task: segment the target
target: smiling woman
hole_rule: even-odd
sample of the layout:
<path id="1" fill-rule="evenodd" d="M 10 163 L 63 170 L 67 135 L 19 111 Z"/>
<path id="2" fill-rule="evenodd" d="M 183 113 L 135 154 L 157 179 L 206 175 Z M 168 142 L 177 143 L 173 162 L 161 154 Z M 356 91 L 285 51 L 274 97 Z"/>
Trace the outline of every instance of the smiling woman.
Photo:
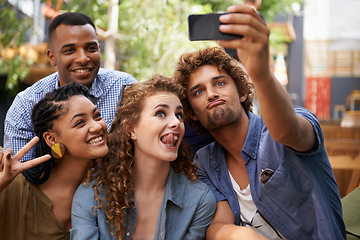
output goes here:
<path id="1" fill-rule="evenodd" d="M 12 149 L 6 149 L 4 153 L 0 152 L 0 213 L 0 224 L 1 228 L 0 239 L 70 239 L 69 229 L 71 228 L 71 206 L 73 196 L 77 188 L 84 178 L 89 168 L 95 163 L 94 159 L 104 157 L 109 151 L 106 143 L 107 135 L 107 127 L 97 108 L 93 103 L 93 98 L 86 87 L 76 83 L 71 83 L 49 93 L 33 107 L 32 120 L 36 137 L 26 145 L 12 157 Z M 26 152 L 36 145 L 36 154 L 39 158 L 25 162 L 19 162 Z"/>
<path id="2" fill-rule="evenodd" d="M 205 184 L 198 181 L 196 175 L 196 167 L 191 160 L 191 150 L 182 140 L 184 135 L 183 108 L 180 98 L 183 94 L 182 88 L 167 77 L 158 75 L 147 81 L 129 85 L 124 92 L 117 114 L 109 134 L 109 155 L 99 162 L 99 168 L 93 169 L 89 176 L 89 182 L 85 185 L 81 184 L 74 197 L 72 212 L 72 218 L 73 228 L 71 232 L 71 239 L 173 239 L 205 239 L 206 230 L 212 219 L 215 211 L 215 199 L 211 191 Z"/>

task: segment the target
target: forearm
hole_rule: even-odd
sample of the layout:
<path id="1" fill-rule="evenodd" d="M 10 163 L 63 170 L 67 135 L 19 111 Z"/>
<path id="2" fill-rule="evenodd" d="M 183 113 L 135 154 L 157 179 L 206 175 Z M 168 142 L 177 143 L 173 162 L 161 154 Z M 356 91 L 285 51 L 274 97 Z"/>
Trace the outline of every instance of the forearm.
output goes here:
<path id="1" fill-rule="evenodd" d="M 285 89 L 275 77 L 270 73 L 266 79 L 259 79 L 253 80 L 256 95 L 258 99 L 260 107 L 260 111 L 265 124 L 268 129 L 270 134 L 277 142 L 293 148 L 299 151 L 309 151 L 314 145 L 316 140 L 314 131 L 312 125 L 305 119 L 296 114 L 289 96 Z"/>
<path id="2" fill-rule="evenodd" d="M 209 227 L 207 231 L 207 239 L 210 240 L 263 240 L 266 239 L 259 235 L 252 229 L 248 227 L 239 226 L 232 224 L 221 223 L 217 222 L 219 223 L 212 223 Z"/>
<path id="3" fill-rule="evenodd" d="M 297 137 L 300 126 L 299 125 L 298 118 L 295 112 L 290 98 L 288 94 L 284 88 L 275 77 L 270 73 L 265 79 L 253 80 L 255 90 L 255 94 L 258 100 L 260 108 L 261 115 L 263 119 L 265 124 L 269 131 L 271 136 L 277 141 L 284 144 L 288 143 L 295 137 Z"/>

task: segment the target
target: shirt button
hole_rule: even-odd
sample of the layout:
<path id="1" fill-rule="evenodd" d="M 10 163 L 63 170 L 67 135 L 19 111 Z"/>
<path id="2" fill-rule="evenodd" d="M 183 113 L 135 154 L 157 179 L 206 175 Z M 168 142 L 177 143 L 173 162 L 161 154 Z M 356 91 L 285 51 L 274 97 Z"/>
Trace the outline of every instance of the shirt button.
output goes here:
<path id="1" fill-rule="evenodd" d="M 252 153 L 252 156 L 255 156 L 255 153 Z"/>
<path id="2" fill-rule="evenodd" d="M 128 232 L 127 231 L 126 236 L 130 236 L 130 232 Z"/>

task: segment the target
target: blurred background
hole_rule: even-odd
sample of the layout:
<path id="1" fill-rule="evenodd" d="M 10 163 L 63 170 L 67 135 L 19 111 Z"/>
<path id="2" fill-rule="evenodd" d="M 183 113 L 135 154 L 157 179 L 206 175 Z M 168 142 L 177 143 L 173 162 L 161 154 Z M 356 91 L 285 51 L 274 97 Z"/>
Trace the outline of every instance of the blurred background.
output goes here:
<path id="1" fill-rule="evenodd" d="M 228 5 L 243 2 L 239 0 L 111 0 L 0 0 L 0 146 L 3 141 L 3 123 L 7 110 L 16 94 L 57 69 L 49 65 L 46 55 L 47 43 L 47 27 L 52 18 L 63 12 L 76 11 L 89 15 L 95 22 L 101 44 L 102 56 L 102 67 L 128 72 L 140 81 L 148 79 L 155 74 L 172 75 L 178 58 L 182 53 L 192 51 L 215 43 L 210 41 L 198 42 L 189 42 L 188 36 L 187 18 L 189 14 L 199 14 L 215 12 L 225 12 Z M 317 115 L 323 128 L 326 145 L 340 189 L 342 197 L 359 185 L 360 173 L 360 44 L 360 15 L 356 12 L 360 7 L 360 0 L 262 0 L 259 10 L 270 30 L 271 63 L 274 73 L 288 92 L 294 104 L 306 107 Z"/>

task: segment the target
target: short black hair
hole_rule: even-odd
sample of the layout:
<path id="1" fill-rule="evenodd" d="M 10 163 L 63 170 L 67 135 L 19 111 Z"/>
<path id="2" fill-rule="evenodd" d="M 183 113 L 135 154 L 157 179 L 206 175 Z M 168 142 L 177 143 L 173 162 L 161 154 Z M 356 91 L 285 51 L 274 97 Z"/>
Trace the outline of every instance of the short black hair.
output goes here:
<path id="1" fill-rule="evenodd" d="M 94 23 L 92 19 L 88 16 L 84 14 L 76 12 L 66 12 L 55 17 L 50 23 L 48 27 L 49 41 L 57 27 L 61 24 L 72 26 L 90 24 L 94 29 L 96 33 L 96 28 Z"/>
<path id="2" fill-rule="evenodd" d="M 35 148 L 37 158 L 46 154 L 51 154 L 51 148 L 47 145 L 43 136 L 44 132 L 51 130 L 53 127 L 53 121 L 57 119 L 68 110 L 64 106 L 64 102 L 68 100 L 73 96 L 81 95 L 87 97 L 90 101 L 95 102 L 95 97 L 91 95 L 89 89 L 81 84 L 74 82 L 72 82 L 47 93 L 38 103 L 36 103 L 32 109 L 32 114 L 31 119 L 32 121 L 34 134 L 40 138 Z M 55 160 L 52 156 L 49 160 L 36 166 L 22 172 L 27 180 L 35 184 L 41 184 L 48 180 Z"/>

